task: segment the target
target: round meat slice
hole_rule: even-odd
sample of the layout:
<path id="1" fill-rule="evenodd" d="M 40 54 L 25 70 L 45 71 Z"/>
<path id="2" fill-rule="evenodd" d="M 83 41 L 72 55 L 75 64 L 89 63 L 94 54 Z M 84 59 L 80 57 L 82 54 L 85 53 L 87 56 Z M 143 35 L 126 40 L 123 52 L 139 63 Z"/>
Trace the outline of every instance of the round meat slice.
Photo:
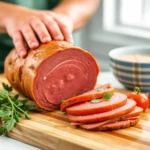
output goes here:
<path id="1" fill-rule="evenodd" d="M 143 109 L 140 107 L 136 106 L 134 110 L 124 116 L 122 116 L 122 119 L 126 118 L 130 118 L 138 116 L 143 112 Z"/>
<path id="2" fill-rule="evenodd" d="M 130 99 L 128 99 L 127 103 L 123 106 L 112 110 L 107 112 L 99 113 L 90 115 L 86 115 L 82 116 L 81 115 L 77 116 L 78 115 L 73 115 L 67 114 L 68 118 L 71 122 L 80 123 L 91 123 L 103 121 L 109 120 L 117 117 L 122 116 L 129 113 L 134 110 L 134 109 L 136 106 L 136 102 Z"/>
<path id="3" fill-rule="evenodd" d="M 93 103 L 90 101 L 89 101 L 82 103 L 71 106 L 66 109 L 66 111 L 68 114 L 75 115 L 86 115 L 100 113 L 112 110 L 122 106 L 126 104 L 127 100 L 127 96 L 124 94 L 119 93 L 115 92 L 109 101 L 106 101 L 102 99 L 101 98 L 102 102 L 97 103 Z"/>
<path id="4" fill-rule="evenodd" d="M 75 96 L 71 98 L 64 101 L 61 105 L 61 111 L 65 111 L 66 109 L 67 108 L 75 104 L 76 104 L 87 101 L 94 99 L 98 99 L 102 98 L 105 94 L 105 93 L 110 92 L 114 92 L 114 88 L 113 87 L 112 88 L 110 84 L 106 84 L 104 85 L 98 86 L 97 88 L 87 92 L 81 95 Z"/>

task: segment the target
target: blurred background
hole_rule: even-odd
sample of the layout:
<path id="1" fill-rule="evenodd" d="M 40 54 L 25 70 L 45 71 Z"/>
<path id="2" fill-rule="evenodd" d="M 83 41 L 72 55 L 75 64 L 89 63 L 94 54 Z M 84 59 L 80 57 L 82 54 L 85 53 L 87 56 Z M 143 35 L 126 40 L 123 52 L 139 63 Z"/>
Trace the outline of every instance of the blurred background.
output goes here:
<path id="1" fill-rule="evenodd" d="M 75 33 L 76 39 L 77 39 L 76 44 L 77 45 L 87 50 L 93 54 L 96 58 L 102 71 L 108 71 L 109 69 L 109 63 L 108 54 L 111 49 L 124 46 L 135 45 L 142 45 L 149 44 L 150 42 L 150 0 L 101 0 L 101 3 L 96 13 L 86 26 L 79 32 Z"/>

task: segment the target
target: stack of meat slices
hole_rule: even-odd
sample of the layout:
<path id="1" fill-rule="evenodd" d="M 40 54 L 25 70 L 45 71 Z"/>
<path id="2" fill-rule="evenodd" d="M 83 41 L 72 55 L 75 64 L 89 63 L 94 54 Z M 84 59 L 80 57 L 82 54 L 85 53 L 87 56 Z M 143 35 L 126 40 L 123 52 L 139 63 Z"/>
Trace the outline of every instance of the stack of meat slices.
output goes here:
<path id="1" fill-rule="evenodd" d="M 71 121 L 71 125 L 79 126 L 80 127 L 89 130 L 101 130 L 99 131 L 109 130 L 120 129 L 129 127 L 134 125 L 139 122 L 140 115 L 143 111 L 143 109 L 139 107 L 136 106 L 136 102 L 130 99 L 127 99 L 127 97 L 125 94 L 114 92 L 114 88 L 109 84 L 107 84 L 96 88 L 96 89 L 90 91 L 78 96 L 76 96 L 64 101 L 61 105 L 61 110 L 67 113 L 67 118 Z M 112 92 L 113 94 L 109 100 L 104 100 L 103 97 L 107 92 Z M 95 103 L 92 102 L 92 99 L 100 99 L 100 101 Z"/>

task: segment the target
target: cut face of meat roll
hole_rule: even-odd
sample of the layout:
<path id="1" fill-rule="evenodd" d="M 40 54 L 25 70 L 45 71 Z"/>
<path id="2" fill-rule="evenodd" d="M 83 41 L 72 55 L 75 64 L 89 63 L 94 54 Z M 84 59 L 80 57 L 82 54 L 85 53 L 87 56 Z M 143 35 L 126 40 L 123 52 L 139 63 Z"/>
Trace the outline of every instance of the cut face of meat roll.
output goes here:
<path id="1" fill-rule="evenodd" d="M 62 100 L 67 99 L 76 95 L 78 95 L 93 89 L 96 83 L 97 77 L 99 70 L 98 66 L 93 56 L 86 51 L 82 49 L 78 48 L 67 42 L 63 41 L 52 41 L 47 44 L 43 44 L 35 50 L 29 50 L 28 56 L 24 59 L 20 58 L 19 57 L 16 52 L 15 49 L 10 52 L 5 61 L 5 73 L 7 78 L 14 88 L 20 92 L 24 95 L 30 98 L 35 100 L 40 107 L 47 110 L 51 110 L 59 108 L 59 106 Z"/>

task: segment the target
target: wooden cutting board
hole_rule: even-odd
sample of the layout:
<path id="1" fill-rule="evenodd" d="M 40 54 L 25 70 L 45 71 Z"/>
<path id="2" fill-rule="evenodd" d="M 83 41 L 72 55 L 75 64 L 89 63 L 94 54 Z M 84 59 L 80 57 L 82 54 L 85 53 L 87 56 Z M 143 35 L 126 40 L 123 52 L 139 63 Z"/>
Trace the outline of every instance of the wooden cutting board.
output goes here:
<path id="1" fill-rule="evenodd" d="M 71 126 L 65 114 L 59 111 L 51 112 L 45 112 L 39 111 L 30 113 L 31 120 L 26 120 L 22 119 L 17 125 L 8 135 L 10 137 L 28 144 L 38 147 L 42 149 L 49 150 L 53 149 L 56 150 L 90 150 L 88 149 L 99 150 L 103 149 L 106 150 L 112 149 L 125 150 L 134 150 L 138 149 L 149 150 L 150 148 L 150 109 L 142 115 L 139 123 L 133 127 L 128 128 L 119 130 L 106 132 L 92 131 L 88 131 L 78 128 Z M 7 82 L 6 78 L 0 74 L 0 86 L 2 82 Z M 116 91 L 120 91 L 124 93 L 128 91 L 116 89 Z"/>

